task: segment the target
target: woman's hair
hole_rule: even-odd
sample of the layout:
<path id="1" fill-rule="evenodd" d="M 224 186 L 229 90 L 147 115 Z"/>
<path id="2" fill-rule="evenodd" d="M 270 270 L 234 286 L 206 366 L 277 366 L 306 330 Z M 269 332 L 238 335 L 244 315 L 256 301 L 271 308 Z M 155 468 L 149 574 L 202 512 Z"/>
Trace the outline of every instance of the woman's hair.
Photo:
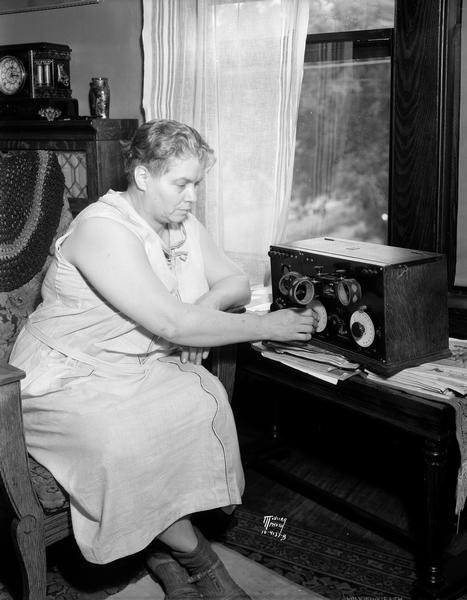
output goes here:
<path id="1" fill-rule="evenodd" d="M 130 184 L 134 179 L 134 168 L 139 165 L 145 165 L 154 175 L 162 175 L 169 170 L 171 161 L 175 159 L 198 158 L 205 169 L 210 168 L 215 161 L 214 152 L 195 129 L 185 124 L 171 120 L 154 120 L 141 125 L 137 130 L 130 141 L 122 143 L 122 151 L 125 171 Z"/>

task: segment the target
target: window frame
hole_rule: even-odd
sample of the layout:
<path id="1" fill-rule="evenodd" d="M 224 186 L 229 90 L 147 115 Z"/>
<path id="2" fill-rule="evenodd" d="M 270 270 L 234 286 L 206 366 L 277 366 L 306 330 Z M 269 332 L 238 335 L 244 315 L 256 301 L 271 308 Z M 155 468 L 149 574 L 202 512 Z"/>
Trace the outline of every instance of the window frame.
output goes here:
<path id="1" fill-rule="evenodd" d="M 307 34 L 305 49 L 304 63 L 310 62 L 307 58 L 307 53 L 309 45 L 316 43 L 339 42 L 354 42 L 357 50 L 367 47 L 377 47 L 386 43 L 389 49 L 387 56 L 392 57 L 392 52 L 393 28 L 377 28 L 379 29 L 357 30 L 353 30 L 338 32 Z M 354 58 L 358 60 L 359 56 Z"/>
<path id="2" fill-rule="evenodd" d="M 461 64 L 460 59 L 462 0 L 400 0 L 396 0 L 394 37 L 391 172 L 390 244 L 425 251 L 444 253 L 447 257 L 448 275 L 448 301 L 450 317 L 450 335 L 454 337 L 467 337 L 467 288 L 455 287 L 459 153 L 460 85 Z"/>

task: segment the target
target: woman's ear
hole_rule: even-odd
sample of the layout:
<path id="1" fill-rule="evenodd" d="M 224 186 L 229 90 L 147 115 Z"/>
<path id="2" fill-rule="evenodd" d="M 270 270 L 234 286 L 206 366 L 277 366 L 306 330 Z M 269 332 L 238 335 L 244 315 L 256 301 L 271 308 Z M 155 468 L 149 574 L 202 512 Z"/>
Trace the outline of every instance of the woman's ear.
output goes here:
<path id="1" fill-rule="evenodd" d="M 143 191 L 147 190 L 147 184 L 150 174 L 148 170 L 145 166 L 141 165 L 137 165 L 134 169 L 134 180 L 137 188 Z"/>

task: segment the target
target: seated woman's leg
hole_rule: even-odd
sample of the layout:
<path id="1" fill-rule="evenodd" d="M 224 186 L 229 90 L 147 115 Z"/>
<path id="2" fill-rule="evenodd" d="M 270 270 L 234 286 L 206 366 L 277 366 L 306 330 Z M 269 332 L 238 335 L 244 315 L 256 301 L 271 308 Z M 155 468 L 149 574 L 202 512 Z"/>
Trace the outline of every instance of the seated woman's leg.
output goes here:
<path id="1" fill-rule="evenodd" d="M 169 548 L 175 548 L 188 551 L 194 549 L 197 544 L 197 538 L 189 518 L 181 518 L 159 535 L 156 541 L 147 551 L 146 563 L 149 571 L 166 592 L 165 600 L 193 600 L 202 598 L 195 585 L 189 581 L 189 575 L 182 565 L 172 557 L 162 544 L 157 544 L 158 540 L 162 542 Z"/>
<path id="2" fill-rule="evenodd" d="M 203 598 L 211 600 L 250 600 L 249 596 L 231 578 L 222 562 L 199 530 L 193 527 L 189 518 L 183 518 L 177 521 L 158 536 L 158 540 L 163 542 L 169 548 L 169 552 L 152 552 L 148 555 L 147 562 L 148 568 L 162 584 L 167 594 L 166 600 L 174 600 L 180 598 Z M 199 595 L 192 595 L 193 591 Z"/>

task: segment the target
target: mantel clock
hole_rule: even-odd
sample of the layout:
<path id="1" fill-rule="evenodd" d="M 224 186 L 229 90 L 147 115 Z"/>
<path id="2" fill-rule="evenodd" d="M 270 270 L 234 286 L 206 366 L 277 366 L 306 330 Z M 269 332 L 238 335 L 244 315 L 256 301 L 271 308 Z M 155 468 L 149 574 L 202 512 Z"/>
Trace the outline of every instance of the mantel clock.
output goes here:
<path id="1" fill-rule="evenodd" d="M 59 118 L 78 118 L 78 105 L 77 100 L 72 98 L 70 74 L 70 63 L 71 49 L 66 45 L 41 42 L 43 43 L 20 44 L 0 46 L 0 119 L 44 119 L 53 120 Z"/>

